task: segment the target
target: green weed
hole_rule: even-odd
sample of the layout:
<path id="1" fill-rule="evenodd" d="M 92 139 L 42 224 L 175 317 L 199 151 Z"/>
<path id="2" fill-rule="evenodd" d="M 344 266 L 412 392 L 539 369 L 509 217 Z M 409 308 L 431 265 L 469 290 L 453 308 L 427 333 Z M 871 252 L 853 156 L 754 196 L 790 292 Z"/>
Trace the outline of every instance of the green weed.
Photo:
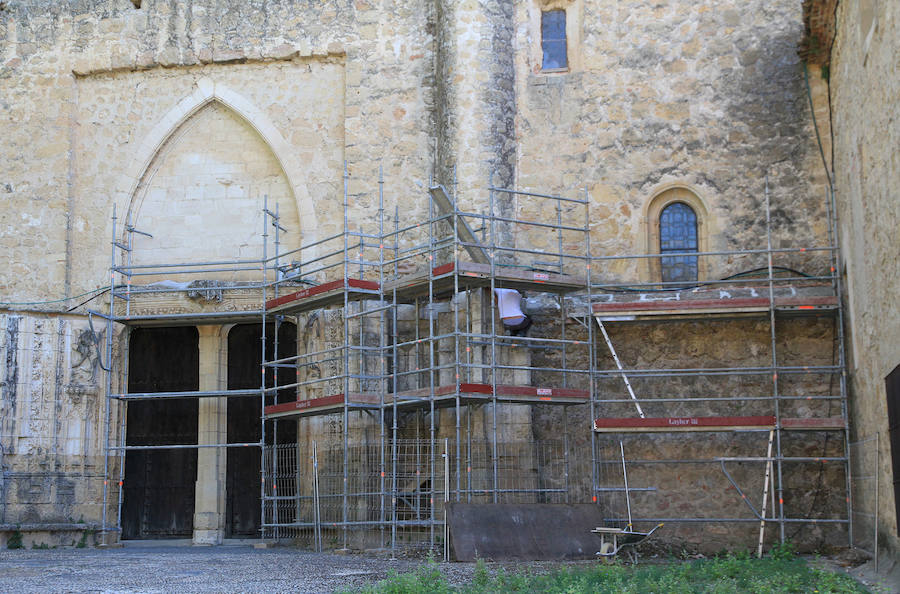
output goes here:
<path id="1" fill-rule="evenodd" d="M 795 555 L 795 550 L 793 545 L 790 541 L 786 541 L 783 543 L 774 545 L 768 554 L 772 559 L 781 560 L 785 560 L 793 558 Z"/>
<path id="2" fill-rule="evenodd" d="M 94 534 L 95 530 L 84 530 L 80 539 L 75 546 L 77 548 L 87 548 L 87 542 L 89 537 Z"/>
<path id="3" fill-rule="evenodd" d="M 24 548 L 23 541 L 23 536 L 20 530 L 17 529 L 12 532 L 7 541 L 7 548 L 12 550 L 16 549 L 20 549 Z"/>
<path id="4" fill-rule="evenodd" d="M 598 592 L 632 593 L 661 592 L 678 594 L 751 592 L 755 594 L 816 592 L 826 594 L 863 593 L 865 589 L 848 576 L 810 566 L 804 559 L 795 556 L 790 546 L 776 548 L 775 554 L 763 559 L 752 558 L 748 553 L 729 554 L 711 559 L 632 567 L 615 564 L 561 569 L 545 574 L 530 574 L 526 572 L 508 572 L 500 567 L 494 574 L 482 560 L 477 561 L 471 582 L 458 586 L 451 586 L 441 573 L 438 564 L 430 560 L 414 572 L 403 574 L 391 573 L 388 578 L 360 591 L 372 594 L 404 594 L 437 593 L 482 594 L 498 592 L 537 592 L 559 594 L 574 594 Z"/>

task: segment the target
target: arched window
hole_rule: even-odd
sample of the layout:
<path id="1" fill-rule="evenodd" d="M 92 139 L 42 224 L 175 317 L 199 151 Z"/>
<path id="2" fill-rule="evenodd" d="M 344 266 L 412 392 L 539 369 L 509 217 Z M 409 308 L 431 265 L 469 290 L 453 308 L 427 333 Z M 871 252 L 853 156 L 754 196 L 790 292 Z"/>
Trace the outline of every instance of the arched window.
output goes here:
<path id="1" fill-rule="evenodd" d="M 698 252 L 698 222 L 696 213 L 692 208 L 683 202 L 672 202 L 661 211 L 659 219 L 659 254 L 694 252 Z M 698 260 L 696 256 L 681 255 L 661 258 L 661 273 L 663 282 L 693 282 L 698 280 Z"/>

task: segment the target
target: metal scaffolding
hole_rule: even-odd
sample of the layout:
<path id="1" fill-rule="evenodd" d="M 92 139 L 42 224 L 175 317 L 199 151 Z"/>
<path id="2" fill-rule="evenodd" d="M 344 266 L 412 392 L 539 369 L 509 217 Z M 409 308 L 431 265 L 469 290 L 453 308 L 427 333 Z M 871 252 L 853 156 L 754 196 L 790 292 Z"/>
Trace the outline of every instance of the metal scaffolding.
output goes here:
<path id="1" fill-rule="evenodd" d="M 703 323 L 704 328 L 740 320 L 764 320 L 769 344 L 768 364 L 754 364 L 749 353 L 741 353 L 742 360 L 735 365 L 664 368 L 649 366 L 594 370 L 597 382 L 640 381 L 639 394 L 662 384 L 668 390 L 673 383 L 691 381 L 717 385 L 736 383 L 726 394 L 691 393 L 683 396 L 638 396 L 596 399 L 609 413 L 643 406 L 665 411 L 666 416 L 644 419 L 645 415 L 596 419 L 594 432 L 603 435 L 617 434 L 619 439 L 628 434 L 713 432 L 737 441 L 739 434 L 768 436 L 768 449 L 762 440 L 753 453 L 736 456 L 715 455 L 705 459 L 665 458 L 630 460 L 629 466 L 718 465 L 749 513 L 736 517 L 656 516 L 635 517 L 635 523 L 761 523 L 760 544 L 766 521 L 778 526 L 778 542 L 788 540 L 787 525 L 846 526 L 847 538 L 852 539 L 848 420 L 839 254 L 832 203 L 828 209 L 828 246 L 774 248 L 769 184 L 765 182 L 765 248 L 672 254 L 681 257 L 744 259 L 755 273 L 702 282 L 686 288 L 675 282 L 603 282 L 597 289 L 605 302 L 594 303 L 591 310 L 601 328 L 607 326 Z M 837 464 L 846 486 L 821 502 L 819 509 L 786 510 L 787 474 L 793 474 Z M 791 325 L 813 317 L 832 318 L 831 339 L 821 347 L 831 354 L 831 364 L 811 364 L 807 361 L 787 361 Z M 736 463 L 759 467 L 757 479 L 764 479 L 763 505 L 757 510 L 726 467 Z M 822 257 L 829 272 L 811 275 L 776 265 L 775 257 L 789 259 Z M 637 261 L 661 257 L 653 254 L 595 256 L 597 262 Z M 818 500 L 824 470 L 811 470 L 820 475 L 813 502 Z M 821 444 L 821 454 L 809 455 L 810 443 Z M 815 438 L 796 439 L 797 431 L 814 432 Z M 839 435 L 839 444 L 829 444 L 830 435 Z M 771 513 L 766 515 L 766 497 L 771 497 Z M 747 385 L 758 390 L 754 395 L 746 394 Z M 761 389 L 768 382 L 768 393 Z"/>
<path id="2" fill-rule="evenodd" d="M 262 228 L 263 252 L 260 259 L 252 259 L 144 264 L 134 264 L 134 235 L 140 235 L 153 239 L 152 235 L 138 229 L 130 223 L 130 214 L 120 231 L 115 206 L 112 215 L 112 231 L 110 277 L 108 309 L 106 313 L 89 310 L 89 316 L 96 316 L 106 320 L 105 364 L 100 363 L 106 373 L 104 478 L 102 494 L 101 543 L 108 544 L 122 534 L 123 489 L 125 478 L 125 456 L 127 451 L 222 448 L 262 448 L 266 441 L 264 430 L 259 441 L 236 443 L 228 442 L 227 437 L 210 443 L 162 443 L 142 445 L 128 445 L 126 441 L 128 402 L 185 399 L 227 398 L 252 396 L 260 398 L 260 409 L 265 406 L 265 377 L 261 388 L 233 390 L 224 389 L 137 393 L 128 391 L 128 350 L 131 330 L 135 327 L 187 326 L 261 321 L 263 325 L 263 358 L 265 354 L 266 318 L 259 302 L 265 302 L 269 285 L 266 252 L 267 227 Z M 187 313 L 135 312 L 135 303 L 141 300 L 177 295 L 227 295 L 232 291 L 249 291 L 255 293 L 245 310 L 198 311 Z M 125 327 L 124 351 L 117 359 L 114 355 L 114 325 Z M 173 278 L 196 279 L 198 275 L 212 275 L 217 279 L 210 283 L 174 282 Z M 278 216 L 270 212 L 264 199 L 263 211 L 269 215 L 276 230 L 275 244 L 278 245 Z M 245 280 L 237 277 L 259 274 L 261 269 L 263 276 L 262 282 Z M 160 281 L 139 285 L 134 282 L 136 278 Z M 220 280 L 223 274 L 233 277 L 230 281 Z M 270 218 L 264 217 L 264 225 L 270 224 Z M 122 361 L 121 368 L 116 367 L 116 360 Z"/>
<path id="3" fill-rule="evenodd" d="M 490 187 L 487 212 L 464 212 L 441 186 L 430 187 L 427 220 L 401 225 L 397 206 L 391 231 L 385 231 L 383 180 L 379 182 L 378 234 L 349 229 L 348 191 L 345 184 L 343 232 L 299 249 L 303 256 L 282 279 L 289 283 L 308 282 L 308 287 L 267 302 L 267 312 L 298 317 L 331 306 L 343 311 L 344 341 L 264 364 L 297 366 L 298 382 L 268 389 L 297 388 L 298 402 L 267 406 L 266 418 L 273 421 L 331 415 L 341 418 L 340 466 L 343 477 L 335 494 L 322 475 L 334 472 L 334 446 L 323 460 L 300 461 L 314 451 L 329 452 L 316 444 L 272 448 L 270 455 L 265 536 L 301 538 L 305 529 L 314 546 L 321 546 L 322 530 L 330 531 L 343 547 L 364 542 L 376 547 L 437 546 L 444 541 L 445 520 L 439 501 L 500 501 L 515 497 L 566 496 L 565 489 L 516 484 L 507 474 L 520 466 L 503 467 L 511 459 L 520 459 L 499 436 L 503 406 L 530 404 L 590 405 L 591 328 L 586 337 L 568 337 L 569 305 L 562 295 L 578 292 L 589 296 L 588 201 Z M 559 336 L 505 336 L 490 295 L 500 287 L 560 295 Z M 555 224 L 523 219 L 500 211 L 520 195 L 550 203 L 558 218 Z M 557 244 L 541 251 L 515 245 L 515 227 L 548 230 Z M 551 352 L 560 362 L 536 366 L 529 356 L 535 352 Z M 366 449 L 356 452 L 365 425 L 379 433 Z M 307 368 L 320 369 L 332 361 L 334 372 L 303 381 Z M 478 435 L 471 425 L 476 409 L 489 427 Z M 376 531 L 377 542 L 350 534 L 354 531 Z M 441 427 L 438 417 L 443 410 L 452 416 L 452 425 Z M 577 241 L 585 247 L 575 254 L 562 248 Z M 313 390 L 340 381 L 342 391 Z M 367 338 L 366 327 L 378 329 L 378 339 Z M 312 468 L 316 475 L 305 481 L 295 480 Z M 328 241 L 340 244 L 337 250 L 322 249 Z M 572 353 L 578 353 L 581 367 L 571 364 Z M 313 485 L 312 493 L 292 485 Z M 525 257 L 553 261 L 524 262 Z M 334 280 L 328 272 L 344 273 Z M 312 258 L 304 253 L 318 247 Z M 370 466 L 362 462 L 368 451 Z"/>
<path id="4" fill-rule="evenodd" d="M 642 457 L 643 448 L 627 446 L 632 492 L 652 496 L 663 489 L 652 485 L 661 467 L 708 466 L 735 489 L 734 516 L 643 517 L 641 500 L 636 501 L 634 523 L 776 523 L 783 543 L 788 525 L 846 525 L 852 540 L 846 386 L 838 253 L 833 205 L 829 204 L 828 246 L 774 247 L 768 185 L 766 189 L 765 247 L 668 254 L 664 257 L 718 258 L 754 272 L 690 283 L 614 277 L 616 261 L 642 266 L 663 257 L 659 254 L 593 255 L 589 193 L 577 198 L 489 186 L 482 195 L 463 198 L 435 184 L 427 188 L 428 213 L 419 219 L 396 204 L 392 220 L 386 219 L 383 175 L 369 202 L 378 204 L 375 216 L 351 226 L 349 178 L 345 165 L 341 228 L 292 250 L 281 250 L 281 219 L 264 204 L 263 253 L 259 260 L 135 266 L 131 259 L 134 228 L 127 224 L 119 240 L 114 216 L 106 363 L 113 364 L 112 325 L 218 324 L 252 320 L 262 323 L 262 381 L 259 389 L 135 394 L 115 393 L 108 375 L 106 477 L 119 472 L 116 522 L 103 521 L 105 534 L 120 529 L 124 451 L 136 447 L 258 447 L 261 453 L 261 537 L 293 541 L 316 548 L 447 549 L 445 502 L 592 502 L 604 506 L 610 523 L 623 523 L 618 451 L 608 455 L 611 436 L 695 430 L 768 436 L 769 453 L 683 458 Z M 125 446 L 125 407 L 133 399 L 242 396 L 260 397 L 262 434 L 258 443 Z M 770 352 L 765 363 L 749 356 L 735 365 L 632 366 L 615 351 L 623 328 L 753 322 L 765 322 Z M 131 285 L 136 276 L 262 273 L 261 281 L 222 283 L 217 290 L 251 289 L 259 293 L 258 305 L 241 312 L 133 313 L 134 296 L 196 289 Z M 846 515 L 821 517 L 786 510 L 786 473 L 837 463 L 845 479 Z M 780 356 L 794 319 L 833 317 L 832 362 L 802 362 Z M 540 327 L 523 336 L 506 333 L 493 301 L 496 289 L 515 289 L 531 297 L 542 312 Z M 266 333 L 290 319 L 300 328 L 327 327 L 333 331 L 308 335 L 296 349 L 275 343 L 274 353 L 266 350 Z M 733 476 L 733 464 L 757 467 L 771 508 L 749 506 L 740 482 L 752 474 L 745 469 Z M 540 410 L 553 410 L 554 440 L 516 433 Z M 826 261 L 830 273 L 809 275 L 781 265 L 777 259 Z M 822 455 L 809 455 L 793 436 L 800 430 L 823 436 Z M 297 423 L 298 443 L 279 443 L 277 436 L 282 423 Z M 296 374 L 292 381 L 279 381 L 279 368 Z M 268 254 L 269 228 L 274 229 L 274 255 Z M 829 443 L 828 433 L 841 435 L 841 447 Z M 569 426 L 571 415 L 593 423 Z M 681 393 L 651 393 L 677 385 Z M 595 341 L 595 320 L 605 340 Z M 603 353 L 613 351 L 614 369 Z"/>

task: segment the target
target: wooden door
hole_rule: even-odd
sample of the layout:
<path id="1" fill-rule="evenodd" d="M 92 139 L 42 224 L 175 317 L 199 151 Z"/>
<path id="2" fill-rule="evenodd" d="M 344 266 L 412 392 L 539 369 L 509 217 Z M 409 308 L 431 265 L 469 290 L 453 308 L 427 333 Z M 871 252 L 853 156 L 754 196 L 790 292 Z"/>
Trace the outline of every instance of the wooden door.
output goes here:
<path id="1" fill-rule="evenodd" d="M 123 489 L 122 539 L 136 539 L 190 538 L 192 534 L 197 466 L 197 449 L 128 450 L 125 457 L 125 477 Z M 171 328 L 135 329 L 130 336 L 128 392 L 160 392 L 197 390 L 199 385 L 199 342 L 196 328 Z M 198 408 L 196 399 L 134 400 L 128 403 L 126 445 L 185 445 L 197 443 Z"/>
<path id="2" fill-rule="evenodd" d="M 257 447 L 228 448 L 226 468 L 226 505 L 225 538 L 254 538 L 260 536 L 260 451 Z M 261 325 L 256 324 L 234 326 L 228 334 L 228 389 L 251 389 L 260 387 L 261 343 Z M 261 429 L 259 396 L 229 398 L 228 402 L 227 435 L 229 443 L 249 443 L 259 441 Z M 285 357 L 296 353 L 296 327 L 292 324 L 282 323 L 279 330 L 278 357 Z M 285 421 L 278 424 L 278 443 L 296 443 L 296 421 Z M 279 385 L 295 382 L 295 370 L 282 368 L 279 372 Z M 276 357 L 274 350 L 273 328 L 269 326 L 266 332 L 270 334 L 267 341 L 267 360 Z M 267 377 L 267 386 L 273 386 L 274 379 L 270 372 Z M 273 443 L 271 431 L 267 436 L 267 443 Z M 285 399 L 291 396 L 281 396 Z"/>

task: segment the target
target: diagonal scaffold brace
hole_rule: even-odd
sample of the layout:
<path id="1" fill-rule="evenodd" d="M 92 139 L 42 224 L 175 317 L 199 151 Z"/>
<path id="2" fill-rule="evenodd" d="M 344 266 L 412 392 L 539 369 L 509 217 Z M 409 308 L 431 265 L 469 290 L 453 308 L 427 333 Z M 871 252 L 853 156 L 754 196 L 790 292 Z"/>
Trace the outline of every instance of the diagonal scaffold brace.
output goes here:
<path id="1" fill-rule="evenodd" d="M 595 319 L 601 331 L 602 335 L 622 377 L 629 394 L 641 419 L 646 417 L 640 405 L 615 349 L 604 326 L 602 321 L 598 318 Z"/>

